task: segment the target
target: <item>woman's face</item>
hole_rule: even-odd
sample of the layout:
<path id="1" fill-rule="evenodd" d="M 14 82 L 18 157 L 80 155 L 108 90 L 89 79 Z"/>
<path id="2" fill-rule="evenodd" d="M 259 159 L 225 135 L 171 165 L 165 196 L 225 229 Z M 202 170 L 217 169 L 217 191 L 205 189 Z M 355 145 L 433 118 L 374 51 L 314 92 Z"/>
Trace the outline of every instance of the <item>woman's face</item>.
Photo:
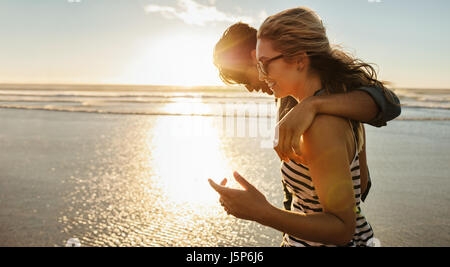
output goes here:
<path id="1" fill-rule="evenodd" d="M 247 81 L 248 82 L 244 84 L 248 91 L 251 92 L 255 91 L 256 92 L 262 91 L 264 93 L 268 93 L 266 94 L 272 95 L 273 93 L 269 88 L 267 84 L 263 81 L 259 80 L 258 71 L 256 67 L 256 62 L 255 64 L 248 68 L 246 72 Z"/>
<path id="2" fill-rule="evenodd" d="M 274 93 L 275 97 L 280 98 L 290 95 L 295 95 L 295 92 L 298 88 L 299 84 L 301 84 L 301 76 L 298 70 L 298 63 L 289 63 L 284 60 L 283 57 L 279 57 L 281 53 L 273 49 L 271 41 L 266 39 L 257 39 L 256 58 L 260 67 L 259 79 L 266 81 L 269 87 Z"/>

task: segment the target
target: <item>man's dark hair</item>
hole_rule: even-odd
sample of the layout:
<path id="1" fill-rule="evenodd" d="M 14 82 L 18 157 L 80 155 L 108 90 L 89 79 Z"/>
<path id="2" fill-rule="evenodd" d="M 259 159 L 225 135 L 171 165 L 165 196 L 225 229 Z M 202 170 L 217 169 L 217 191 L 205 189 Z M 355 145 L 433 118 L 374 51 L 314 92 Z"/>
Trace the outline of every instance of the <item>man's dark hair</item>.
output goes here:
<path id="1" fill-rule="evenodd" d="M 257 30 L 247 24 L 239 22 L 232 25 L 227 29 L 214 47 L 213 60 L 214 65 L 218 68 L 220 77 L 225 84 L 242 84 L 248 82 L 245 75 L 241 72 L 243 66 L 248 66 L 248 62 L 251 62 L 251 51 L 256 48 L 257 36 Z M 226 61 L 228 67 L 223 66 Z M 231 63 L 233 67 L 229 67 Z"/>

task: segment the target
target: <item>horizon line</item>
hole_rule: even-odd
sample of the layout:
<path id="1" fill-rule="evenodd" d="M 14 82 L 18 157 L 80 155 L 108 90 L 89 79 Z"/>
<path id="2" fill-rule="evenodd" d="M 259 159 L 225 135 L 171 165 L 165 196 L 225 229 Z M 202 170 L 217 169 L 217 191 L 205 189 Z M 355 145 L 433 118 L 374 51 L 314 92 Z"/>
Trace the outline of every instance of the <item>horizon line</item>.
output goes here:
<path id="1" fill-rule="evenodd" d="M 229 89 L 234 88 L 245 87 L 241 85 L 225 85 L 227 84 L 219 85 L 210 85 L 212 84 L 197 85 L 161 84 L 150 84 L 116 83 L 33 83 L 11 82 L 0 82 L 0 87 L 7 86 L 61 86 L 101 86 L 124 87 L 130 86 L 139 87 L 171 87 L 172 89 L 177 88 L 185 88 L 198 89 L 202 87 L 211 88 L 227 88 Z M 450 90 L 450 87 L 407 87 L 395 86 L 393 87 L 387 87 L 388 89 L 399 90 Z"/>

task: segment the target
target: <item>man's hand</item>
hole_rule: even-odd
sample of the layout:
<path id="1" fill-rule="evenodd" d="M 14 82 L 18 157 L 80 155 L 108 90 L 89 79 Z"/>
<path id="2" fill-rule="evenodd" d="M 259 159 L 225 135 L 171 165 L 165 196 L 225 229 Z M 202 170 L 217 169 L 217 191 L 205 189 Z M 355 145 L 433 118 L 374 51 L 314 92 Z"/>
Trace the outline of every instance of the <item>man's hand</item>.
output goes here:
<path id="1" fill-rule="evenodd" d="M 304 132 L 308 130 L 314 119 L 317 112 L 315 107 L 311 101 L 312 97 L 305 99 L 299 103 L 286 114 L 278 123 L 276 127 L 276 136 L 274 146 L 274 148 L 281 160 L 288 161 L 293 160 L 299 163 L 305 162 L 300 149 L 300 139 Z"/>

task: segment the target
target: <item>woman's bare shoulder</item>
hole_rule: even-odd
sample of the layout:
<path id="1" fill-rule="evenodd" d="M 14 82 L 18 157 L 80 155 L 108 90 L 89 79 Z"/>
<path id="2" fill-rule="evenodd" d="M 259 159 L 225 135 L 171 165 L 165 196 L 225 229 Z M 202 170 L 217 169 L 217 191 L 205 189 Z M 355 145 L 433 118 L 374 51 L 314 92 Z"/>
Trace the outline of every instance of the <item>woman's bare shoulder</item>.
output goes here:
<path id="1" fill-rule="evenodd" d="M 325 152 L 330 149 L 336 147 L 340 147 L 344 146 L 347 147 L 347 143 L 351 140 L 351 129 L 348 120 L 340 117 L 328 115 L 318 115 L 314 120 L 309 129 L 304 133 L 303 137 L 303 141 L 305 148 L 305 156 L 314 156 L 315 154 Z"/>
<path id="2" fill-rule="evenodd" d="M 350 130 L 349 123 L 347 119 L 341 117 L 323 114 L 319 114 L 321 115 L 316 116 L 313 122 L 310 127 L 304 134 L 310 135 L 323 134 L 337 134 L 344 133 Z"/>

